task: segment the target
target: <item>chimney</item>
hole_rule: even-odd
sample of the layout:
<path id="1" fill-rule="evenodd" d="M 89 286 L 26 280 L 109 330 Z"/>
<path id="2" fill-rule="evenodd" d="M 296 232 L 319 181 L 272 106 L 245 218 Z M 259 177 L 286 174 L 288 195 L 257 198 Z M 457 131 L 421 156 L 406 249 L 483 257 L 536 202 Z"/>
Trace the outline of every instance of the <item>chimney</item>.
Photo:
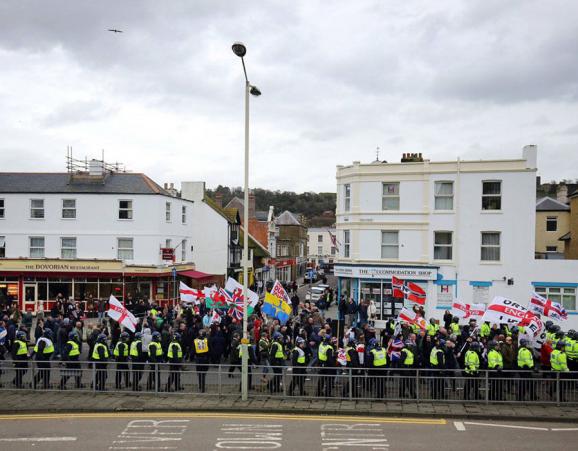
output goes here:
<path id="1" fill-rule="evenodd" d="M 173 190 L 174 188 L 174 183 L 170 183 L 170 189 Z"/>
<path id="2" fill-rule="evenodd" d="M 215 192 L 215 202 L 218 206 L 222 208 L 223 206 L 223 197 L 222 193 L 217 192 L 216 194 Z"/>
<path id="3" fill-rule="evenodd" d="M 556 194 L 557 200 L 562 203 L 567 204 L 569 200 L 568 197 L 568 189 L 567 185 L 563 182 L 561 182 L 558 186 Z"/>
<path id="4" fill-rule="evenodd" d="M 254 219 L 256 215 L 256 213 L 255 215 L 256 209 L 255 194 L 251 191 L 249 194 L 249 209 L 248 213 L 249 215 L 249 219 Z"/>
<path id="5" fill-rule="evenodd" d="M 165 190 L 169 189 L 168 188 L 168 183 L 165 182 L 163 187 L 164 187 Z"/>

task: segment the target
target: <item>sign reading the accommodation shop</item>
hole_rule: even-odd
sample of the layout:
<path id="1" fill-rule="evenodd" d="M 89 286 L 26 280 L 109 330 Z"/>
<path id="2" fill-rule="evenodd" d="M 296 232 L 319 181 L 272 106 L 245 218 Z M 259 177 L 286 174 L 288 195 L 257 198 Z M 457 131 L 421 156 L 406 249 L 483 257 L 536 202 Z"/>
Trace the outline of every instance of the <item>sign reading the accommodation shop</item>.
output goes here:
<path id="1" fill-rule="evenodd" d="M 338 277 L 355 278 L 391 279 L 392 276 L 402 279 L 419 280 L 437 280 L 437 268 L 427 267 L 412 267 L 382 266 L 378 267 L 368 266 L 345 266 L 335 265 L 334 270 L 334 275 Z"/>

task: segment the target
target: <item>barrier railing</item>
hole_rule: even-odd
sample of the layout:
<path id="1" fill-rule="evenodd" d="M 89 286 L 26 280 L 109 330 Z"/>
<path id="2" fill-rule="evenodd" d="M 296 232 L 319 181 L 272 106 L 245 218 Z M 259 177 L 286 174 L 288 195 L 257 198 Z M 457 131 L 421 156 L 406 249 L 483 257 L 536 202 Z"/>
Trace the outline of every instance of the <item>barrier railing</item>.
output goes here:
<path id="1" fill-rule="evenodd" d="M 492 371 L 482 370 L 474 376 L 460 370 L 408 369 L 374 369 L 331 367 L 293 367 L 251 366 L 249 374 L 250 396 L 255 398 L 264 397 L 300 397 L 325 399 L 387 401 L 506 403 L 572 404 L 578 403 L 578 372 Z M 240 396 L 241 366 L 222 364 L 218 365 L 122 362 L 80 362 L 0 361 L 0 390 L 75 391 L 85 392 L 162 393 L 199 394 L 217 396 Z"/>

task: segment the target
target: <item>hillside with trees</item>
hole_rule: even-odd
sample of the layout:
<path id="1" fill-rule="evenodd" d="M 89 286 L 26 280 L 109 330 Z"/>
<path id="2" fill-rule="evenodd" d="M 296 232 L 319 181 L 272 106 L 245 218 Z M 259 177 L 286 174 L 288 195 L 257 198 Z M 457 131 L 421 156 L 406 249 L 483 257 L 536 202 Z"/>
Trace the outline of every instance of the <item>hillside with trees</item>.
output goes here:
<path id="1" fill-rule="evenodd" d="M 252 190 L 255 195 L 256 210 L 267 211 L 271 205 L 275 207 L 275 213 L 278 214 L 285 210 L 288 210 L 294 213 L 303 215 L 307 222 L 307 226 L 312 227 L 328 227 L 335 223 L 336 193 L 322 193 L 306 192 L 298 194 L 293 192 L 285 191 L 274 191 L 258 188 Z M 217 193 L 222 195 L 223 199 L 223 205 L 225 205 L 235 196 L 242 199 L 244 194 L 241 187 L 228 187 L 220 185 L 214 189 L 207 189 L 207 194 L 214 199 Z"/>

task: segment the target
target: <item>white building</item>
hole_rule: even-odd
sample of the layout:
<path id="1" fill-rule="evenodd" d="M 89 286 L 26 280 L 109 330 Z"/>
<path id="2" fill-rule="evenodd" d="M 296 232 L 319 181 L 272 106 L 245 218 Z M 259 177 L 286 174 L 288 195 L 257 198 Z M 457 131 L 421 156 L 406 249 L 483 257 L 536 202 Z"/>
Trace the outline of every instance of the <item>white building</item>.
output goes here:
<path id="1" fill-rule="evenodd" d="M 532 290 L 547 294 L 552 300 L 561 300 L 571 314 L 570 325 L 576 327 L 576 292 L 578 288 L 578 262 L 564 261 L 534 260 L 535 210 L 535 181 L 537 150 L 535 146 L 526 146 L 520 159 L 485 161 L 466 161 L 430 162 L 415 155 L 407 156 L 408 162 L 362 164 L 356 161 L 350 166 L 337 166 L 337 233 L 341 246 L 334 274 L 339 277 L 339 291 L 355 299 L 370 298 L 377 302 L 383 319 L 396 314 L 402 303 L 391 297 L 391 276 L 414 281 L 427 291 L 426 315 L 440 317 L 456 297 L 467 302 L 489 302 L 496 295 L 501 295 L 526 303 Z"/>
<path id="2" fill-rule="evenodd" d="M 308 236 L 308 241 L 307 245 L 308 253 L 308 261 L 317 265 L 325 263 L 332 264 L 337 256 L 337 248 L 332 244 L 331 235 L 335 236 L 336 231 L 335 228 L 317 227 L 312 228 L 310 227 L 307 232 Z"/>

